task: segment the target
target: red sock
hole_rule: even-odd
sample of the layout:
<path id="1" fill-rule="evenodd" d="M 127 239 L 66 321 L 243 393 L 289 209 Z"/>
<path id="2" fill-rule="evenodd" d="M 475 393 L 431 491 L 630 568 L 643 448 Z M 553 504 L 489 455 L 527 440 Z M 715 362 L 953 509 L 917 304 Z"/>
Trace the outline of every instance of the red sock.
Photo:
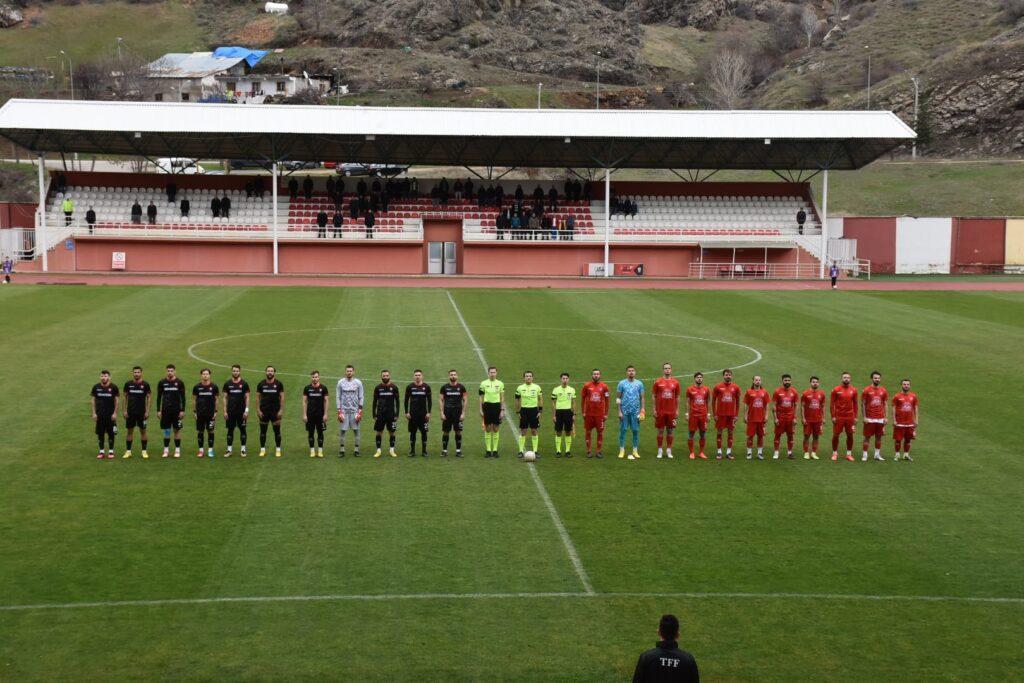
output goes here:
<path id="1" fill-rule="evenodd" d="M 666 441 L 668 448 L 672 448 L 674 441 L 674 435 L 670 433 L 666 435 Z"/>
<path id="2" fill-rule="evenodd" d="M 727 445 L 730 450 L 733 446 L 733 444 L 734 438 L 732 433 L 731 431 L 728 435 L 727 440 Z"/>
<path id="3" fill-rule="evenodd" d="M 705 437 L 701 437 L 699 441 L 700 450 L 702 453 L 705 449 L 706 445 L 706 439 Z"/>
<path id="4" fill-rule="evenodd" d="M 904 452 L 905 454 L 909 454 L 911 449 L 911 440 L 907 439 L 904 443 Z"/>
<path id="5" fill-rule="evenodd" d="M 835 453 L 838 449 L 839 439 L 839 435 L 836 433 L 837 434 L 833 434 L 832 441 L 832 449 Z"/>
<path id="6" fill-rule="evenodd" d="M 748 436 L 746 440 L 746 445 L 749 449 L 752 446 L 753 442 L 753 437 Z"/>
<path id="7" fill-rule="evenodd" d="M 804 452 L 808 452 L 809 438 L 805 437 L 803 440 L 803 448 Z"/>
<path id="8" fill-rule="evenodd" d="M 687 440 L 689 452 L 693 453 L 694 448 L 694 441 L 691 437 Z"/>
<path id="9" fill-rule="evenodd" d="M 847 451 L 852 451 L 853 447 L 854 438 L 852 432 L 847 432 L 846 439 L 846 445 Z"/>
<path id="10" fill-rule="evenodd" d="M 591 431 L 586 429 L 585 434 L 585 440 L 588 452 L 591 450 Z"/>
<path id="11" fill-rule="evenodd" d="M 777 451 L 779 450 L 780 442 L 780 437 L 774 437 L 773 442 L 774 446 L 774 450 Z"/>
<path id="12" fill-rule="evenodd" d="M 816 453 L 818 451 L 819 441 L 817 437 L 815 437 L 812 442 L 812 451 Z"/>
<path id="13" fill-rule="evenodd" d="M 603 430 L 597 430 L 597 441 L 596 446 L 599 451 L 602 448 L 603 440 Z"/>
<path id="14" fill-rule="evenodd" d="M 722 446 L 722 434 L 719 432 L 716 437 L 717 445 L 718 450 L 721 450 Z"/>
<path id="15" fill-rule="evenodd" d="M 663 445 L 663 440 L 664 438 L 663 433 L 659 432 L 657 435 L 657 445 L 660 449 Z"/>

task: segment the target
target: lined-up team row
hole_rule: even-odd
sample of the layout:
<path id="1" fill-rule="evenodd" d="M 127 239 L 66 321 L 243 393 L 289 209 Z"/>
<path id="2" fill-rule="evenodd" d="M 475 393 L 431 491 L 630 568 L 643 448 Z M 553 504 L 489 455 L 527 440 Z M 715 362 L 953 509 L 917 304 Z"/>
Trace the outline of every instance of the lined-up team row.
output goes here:
<path id="1" fill-rule="evenodd" d="M 886 425 L 892 421 L 895 459 L 911 461 L 910 451 L 918 425 L 919 400 L 908 379 L 902 379 L 900 390 L 890 397 L 879 372 L 871 372 L 871 383 L 859 392 L 846 371 L 827 397 L 817 376 L 810 376 L 808 389 L 798 392 L 789 373 L 781 375 L 780 384 L 770 395 L 759 375 L 753 375 L 750 387 L 743 391 L 733 380 L 733 370 L 723 369 L 721 382 L 710 388 L 699 371 L 685 391 L 667 362 L 651 389 L 659 458 L 673 459 L 674 434 L 684 399 L 689 459 L 706 459 L 706 434 L 713 416 L 718 459 L 733 459 L 734 430 L 741 415 L 746 427 L 746 458 L 763 460 L 768 420 L 774 425 L 773 459 L 778 460 L 783 436 L 786 441 L 786 458 L 794 459 L 796 422 L 802 424 L 804 460 L 816 460 L 827 411 L 832 427 L 832 461 L 838 461 L 840 438 L 845 434 L 845 460 L 853 461 L 854 432 L 859 418 L 863 424 L 862 462 L 868 460 L 872 438 L 875 460 L 885 460 L 880 451 Z M 549 394 L 556 457 L 571 457 L 578 413 L 582 415 L 587 458 L 602 458 L 604 430 L 614 400 L 619 423 L 618 458 L 639 459 L 640 426 L 647 414 L 648 392 L 631 364 L 613 393 L 596 368 L 578 393 L 565 372 Z M 377 458 L 383 457 L 383 432 L 388 432 L 388 456 L 396 457 L 396 434 L 399 417 L 407 421 L 410 457 L 428 455 L 428 433 L 435 410 L 434 392 L 418 369 L 402 392 L 385 368 L 372 394 L 371 411 Z M 142 458 L 148 458 L 148 422 L 154 392 L 137 365 L 121 391 L 105 369 L 89 395 L 101 459 L 113 459 L 118 415 L 125 417 L 125 458 L 132 457 L 135 428 L 139 430 Z M 225 458 L 234 454 L 235 431 L 239 434 L 240 456 L 246 457 L 251 390 L 239 365 L 233 365 L 230 378 L 219 388 L 206 367 L 190 393 L 199 457 L 215 457 L 215 429 L 218 414 L 224 417 L 227 432 Z M 180 457 L 183 421 L 189 406 L 189 391 L 171 363 L 157 385 L 155 407 L 163 438 L 163 457 Z M 518 456 L 530 460 L 540 456 L 539 437 L 546 397 L 528 370 L 514 392 Z M 281 427 L 285 404 L 285 387 L 270 364 L 255 389 L 261 458 L 267 455 L 267 431 L 274 433 L 275 457 L 281 457 Z M 364 406 L 364 387 L 351 364 L 336 385 L 334 406 L 339 426 L 339 457 L 346 457 L 346 432 L 353 431 L 354 456 L 358 457 Z M 493 365 L 479 386 L 477 411 L 482 423 L 486 458 L 499 458 L 500 425 L 507 419 L 506 388 Z M 443 456 L 447 456 L 453 432 L 456 456 L 461 458 L 469 393 L 454 369 L 438 391 Z M 329 391 L 315 369 L 301 392 L 301 418 L 307 433 L 310 458 L 322 458 L 325 432 L 331 410 Z M 627 453 L 627 435 L 631 435 L 631 450 Z"/>

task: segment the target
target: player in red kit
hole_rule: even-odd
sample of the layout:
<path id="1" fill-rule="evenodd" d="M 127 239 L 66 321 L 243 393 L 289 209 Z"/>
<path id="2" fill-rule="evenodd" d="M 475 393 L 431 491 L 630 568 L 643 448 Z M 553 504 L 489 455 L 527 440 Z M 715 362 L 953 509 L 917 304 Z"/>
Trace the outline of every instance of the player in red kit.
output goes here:
<path id="1" fill-rule="evenodd" d="M 667 459 L 673 459 L 672 449 L 674 438 L 674 432 L 677 422 L 679 410 L 679 399 L 681 392 L 681 386 L 678 380 L 672 376 L 672 366 L 668 363 L 663 363 L 663 377 L 653 381 L 653 393 L 655 409 L 655 426 L 657 430 L 658 459 L 663 457 L 663 441 L 667 446 Z"/>
<path id="2" fill-rule="evenodd" d="M 602 458 L 603 432 L 610 405 L 610 391 L 607 385 L 601 381 L 601 371 L 595 368 L 592 373 L 592 381 L 585 383 L 581 390 L 581 401 L 583 410 L 585 438 L 587 451 L 585 456 L 590 459 L 595 453 L 597 458 Z M 597 430 L 596 449 L 592 451 L 591 430 Z"/>
<path id="3" fill-rule="evenodd" d="M 919 402 L 918 397 L 911 389 L 911 383 L 909 379 L 902 379 L 901 384 L 901 390 L 893 396 L 892 402 L 894 415 L 894 426 L 893 435 L 895 443 L 895 461 L 899 461 L 901 457 L 907 461 L 913 462 L 910 452 L 912 440 L 916 439 L 916 430 L 918 423 L 918 414 Z"/>
<path id="4" fill-rule="evenodd" d="M 888 408 L 889 394 L 885 387 L 881 385 L 881 374 L 876 370 L 871 373 L 871 385 L 862 390 L 861 397 L 863 412 L 863 446 L 862 461 L 866 462 L 868 458 L 868 450 L 870 438 L 874 436 L 874 461 L 885 461 L 881 453 L 881 445 L 885 426 L 888 421 Z"/>
<path id="5" fill-rule="evenodd" d="M 724 369 L 723 374 L 723 381 L 716 385 L 712 393 L 712 406 L 717 434 L 717 459 L 722 459 L 722 432 L 727 430 L 727 446 L 726 457 L 732 460 L 733 433 L 738 414 L 741 392 L 740 388 L 732 380 L 732 373 L 731 369 Z"/>
<path id="6" fill-rule="evenodd" d="M 747 451 L 746 456 L 748 460 L 753 458 L 752 448 L 755 436 L 757 443 L 757 460 L 763 460 L 763 446 L 768 406 L 770 398 L 768 393 L 762 386 L 762 378 L 755 374 L 751 388 L 747 390 L 743 397 L 744 409 L 744 420 L 746 424 L 746 441 Z"/>
<path id="7" fill-rule="evenodd" d="M 830 398 L 830 414 L 833 424 L 832 447 L 833 452 L 831 460 L 838 461 L 838 454 L 839 434 L 846 433 L 846 460 L 854 461 L 852 454 L 855 427 L 858 414 L 858 391 L 851 383 L 852 379 L 850 373 L 844 371 L 841 376 L 841 383 L 832 390 Z"/>
<path id="8" fill-rule="evenodd" d="M 801 395 L 800 411 L 803 428 L 803 443 L 804 459 L 818 460 L 817 452 L 823 424 L 823 418 L 826 396 L 820 388 L 820 379 L 813 375 L 810 379 L 810 387 Z"/>
<path id="9" fill-rule="evenodd" d="M 692 461 L 696 457 L 706 461 L 707 457 L 704 452 L 706 444 L 706 434 L 708 422 L 708 408 L 711 397 L 710 389 L 703 385 L 703 373 L 697 371 L 694 375 L 694 384 L 689 387 L 686 392 L 687 406 L 689 456 Z M 699 431 L 699 457 L 694 454 L 694 435 Z"/>
<path id="10" fill-rule="evenodd" d="M 793 459 L 793 450 L 796 412 L 798 403 L 800 399 L 799 393 L 793 388 L 791 374 L 782 374 L 782 386 L 776 389 L 772 396 L 772 410 L 774 421 L 774 449 L 773 460 L 779 460 L 779 448 L 782 434 L 786 434 L 787 444 L 787 459 Z"/>

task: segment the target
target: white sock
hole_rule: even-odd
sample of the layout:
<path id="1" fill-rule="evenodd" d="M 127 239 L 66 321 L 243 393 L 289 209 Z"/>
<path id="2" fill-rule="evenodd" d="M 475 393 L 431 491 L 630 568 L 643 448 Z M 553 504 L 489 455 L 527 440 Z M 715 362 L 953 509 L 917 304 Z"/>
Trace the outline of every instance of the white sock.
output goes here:
<path id="1" fill-rule="evenodd" d="M 778 458 L 779 456 L 779 451 L 775 450 L 777 451 L 774 451 L 773 456 L 774 458 Z"/>
<path id="2" fill-rule="evenodd" d="M 727 448 L 726 453 L 727 455 L 731 455 L 732 453 L 732 448 Z"/>
<path id="3" fill-rule="evenodd" d="M 874 453 L 875 457 L 879 457 L 881 454 L 881 453 L 880 449 L 875 449 Z"/>
<path id="4" fill-rule="evenodd" d="M 752 454 L 752 448 L 747 448 L 747 454 L 748 456 Z"/>
<path id="5" fill-rule="evenodd" d="M 720 447 L 717 451 L 717 455 L 721 456 L 723 453 L 722 449 Z"/>
<path id="6" fill-rule="evenodd" d="M 763 448 L 761 447 L 760 446 L 757 450 L 758 457 L 763 455 Z"/>

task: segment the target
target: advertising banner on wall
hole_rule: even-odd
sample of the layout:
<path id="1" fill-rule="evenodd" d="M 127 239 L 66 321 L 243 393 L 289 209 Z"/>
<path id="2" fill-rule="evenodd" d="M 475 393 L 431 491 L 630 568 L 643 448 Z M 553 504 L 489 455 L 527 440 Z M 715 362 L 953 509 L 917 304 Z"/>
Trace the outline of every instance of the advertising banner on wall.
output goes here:
<path id="1" fill-rule="evenodd" d="M 125 270 L 126 266 L 126 252 L 112 252 L 112 264 L 111 266 L 112 270 Z"/>
<path id="2" fill-rule="evenodd" d="M 644 264 L 630 264 L 616 263 L 609 265 L 612 275 L 619 277 L 630 277 L 634 276 L 638 277 L 644 275 Z M 587 272 L 587 276 L 598 277 L 604 277 L 604 263 L 588 263 Z"/>

